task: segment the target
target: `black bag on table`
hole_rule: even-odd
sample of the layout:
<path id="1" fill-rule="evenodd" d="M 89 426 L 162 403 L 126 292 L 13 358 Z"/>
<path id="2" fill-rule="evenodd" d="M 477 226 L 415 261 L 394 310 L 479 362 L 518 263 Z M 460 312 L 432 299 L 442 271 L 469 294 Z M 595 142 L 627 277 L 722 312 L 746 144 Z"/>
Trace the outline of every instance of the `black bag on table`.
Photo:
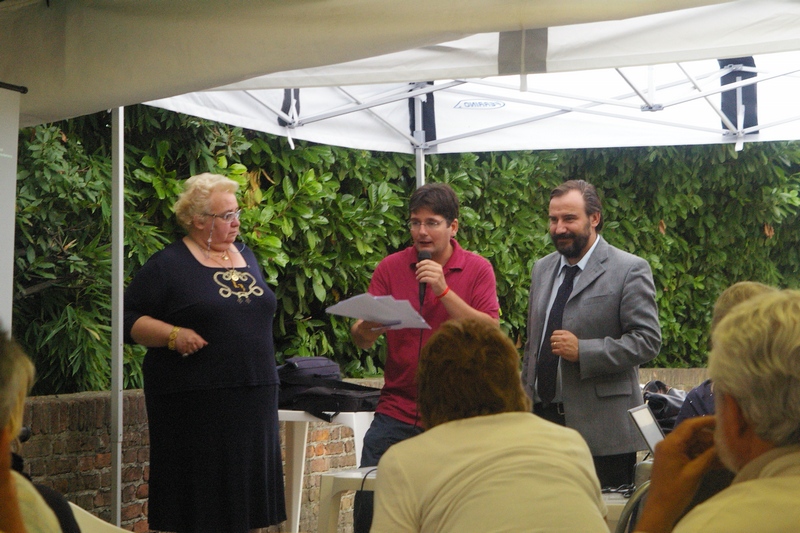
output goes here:
<path id="1" fill-rule="evenodd" d="M 644 385 L 643 390 L 643 398 L 652 411 L 658 423 L 665 435 L 670 433 L 674 428 L 675 421 L 680 410 L 685 400 L 686 392 L 669 386 L 663 382 L 658 380 L 653 380 Z"/>
<path id="2" fill-rule="evenodd" d="M 278 407 L 282 409 L 301 410 L 330 423 L 339 412 L 375 411 L 380 393 L 380 389 L 342 381 L 338 364 L 324 357 L 294 357 L 286 360 L 286 364 L 278 366 L 280 386 Z"/>

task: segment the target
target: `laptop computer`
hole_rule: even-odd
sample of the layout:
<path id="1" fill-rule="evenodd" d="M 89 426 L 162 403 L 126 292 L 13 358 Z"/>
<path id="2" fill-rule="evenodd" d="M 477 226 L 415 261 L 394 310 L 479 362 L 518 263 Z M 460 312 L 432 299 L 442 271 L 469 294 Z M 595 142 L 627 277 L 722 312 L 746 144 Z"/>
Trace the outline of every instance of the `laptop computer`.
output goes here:
<path id="1" fill-rule="evenodd" d="M 630 416 L 646 443 L 651 453 L 654 453 L 656 444 L 664 439 L 664 434 L 650 408 L 647 404 L 643 404 L 634 408 L 627 410 Z"/>

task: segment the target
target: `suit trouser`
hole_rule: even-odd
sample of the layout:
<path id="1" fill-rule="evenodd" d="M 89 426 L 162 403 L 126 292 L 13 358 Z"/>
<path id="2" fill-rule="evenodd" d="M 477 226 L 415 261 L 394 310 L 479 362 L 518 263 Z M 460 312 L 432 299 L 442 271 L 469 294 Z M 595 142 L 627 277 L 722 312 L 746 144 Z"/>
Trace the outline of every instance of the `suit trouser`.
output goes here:
<path id="1" fill-rule="evenodd" d="M 616 487 L 633 484 L 634 480 L 636 452 L 622 454 L 599 456 L 593 456 L 596 472 L 602 487 Z M 536 403 L 533 410 L 534 414 L 559 425 L 566 426 L 563 404 L 559 403 L 550 404 L 546 406 L 541 403 Z"/>

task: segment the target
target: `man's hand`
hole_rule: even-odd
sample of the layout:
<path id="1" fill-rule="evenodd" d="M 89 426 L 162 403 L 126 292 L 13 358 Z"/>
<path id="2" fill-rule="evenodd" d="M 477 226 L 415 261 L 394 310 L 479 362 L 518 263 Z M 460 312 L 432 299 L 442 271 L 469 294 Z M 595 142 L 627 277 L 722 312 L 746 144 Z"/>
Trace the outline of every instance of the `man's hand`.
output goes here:
<path id="1" fill-rule="evenodd" d="M 651 533 L 666 533 L 672 531 L 675 524 L 691 501 L 705 473 L 719 464 L 713 442 L 713 430 L 716 421 L 712 415 L 685 420 L 678 427 L 656 446 L 650 487 L 641 518 L 637 524 L 636 531 Z"/>
<path id="2" fill-rule="evenodd" d="M 550 338 L 552 353 L 570 362 L 578 362 L 579 358 L 579 344 L 578 339 L 572 332 L 565 330 L 555 330 Z"/>
<path id="3" fill-rule="evenodd" d="M 351 328 L 351 335 L 356 345 L 360 348 L 365 349 L 369 349 L 380 336 L 382 334 L 388 331 L 389 327 L 381 323 L 368 321 L 358 319 Z"/>
<path id="4" fill-rule="evenodd" d="M 435 295 L 439 295 L 447 288 L 447 284 L 442 267 L 439 263 L 430 259 L 426 259 L 416 263 L 416 278 L 419 283 L 427 283 Z"/>

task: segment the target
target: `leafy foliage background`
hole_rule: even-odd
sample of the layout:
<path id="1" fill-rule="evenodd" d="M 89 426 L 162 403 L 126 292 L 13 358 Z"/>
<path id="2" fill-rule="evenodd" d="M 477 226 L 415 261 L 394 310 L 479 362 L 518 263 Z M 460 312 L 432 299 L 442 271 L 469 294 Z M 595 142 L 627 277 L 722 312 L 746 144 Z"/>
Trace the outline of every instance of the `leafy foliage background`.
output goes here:
<path id="1" fill-rule="evenodd" d="M 705 366 L 708 324 L 713 303 L 720 292 L 735 281 L 750 279 L 785 287 L 799 287 L 798 224 L 800 149 L 797 143 L 748 143 L 740 153 L 730 145 L 683 147 L 437 155 L 426 158 L 428 181 L 450 182 L 462 201 L 458 240 L 466 248 L 487 257 L 495 267 L 502 313 L 501 325 L 521 349 L 525 341 L 530 268 L 535 260 L 553 251 L 546 228 L 549 190 L 567 178 L 583 178 L 597 186 L 604 200 L 605 239 L 650 261 L 655 277 L 664 344 L 653 366 Z M 377 153 L 296 142 L 293 150 L 286 140 L 145 106 L 126 108 L 125 220 L 126 276 L 134 273 L 152 253 L 182 235 L 170 210 L 184 179 L 204 170 L 225 174 L 241 182 L 242 237 L 254 251 L 279 301 L 275 327 L 277 357 L 324 355 L 337 360 L 351 377 L 380 373 L 385 357 L 385 344 L 368 351 L 358 350 L 349 339 L 349 320 L 324 313 L 331 304 L 366 290 L 373 269 L 384 256 L 408 245 L 406 200 L 415 187 L 413 156 Z M 108 389 L 110 372 L 110 117 L 106 113 L 20 131 L 13 333 L 35 359 L 40 378 L 34 393 L 45 394 Z M 126 346 L 125 387 L 141 387 L 142 348 Z"/>

